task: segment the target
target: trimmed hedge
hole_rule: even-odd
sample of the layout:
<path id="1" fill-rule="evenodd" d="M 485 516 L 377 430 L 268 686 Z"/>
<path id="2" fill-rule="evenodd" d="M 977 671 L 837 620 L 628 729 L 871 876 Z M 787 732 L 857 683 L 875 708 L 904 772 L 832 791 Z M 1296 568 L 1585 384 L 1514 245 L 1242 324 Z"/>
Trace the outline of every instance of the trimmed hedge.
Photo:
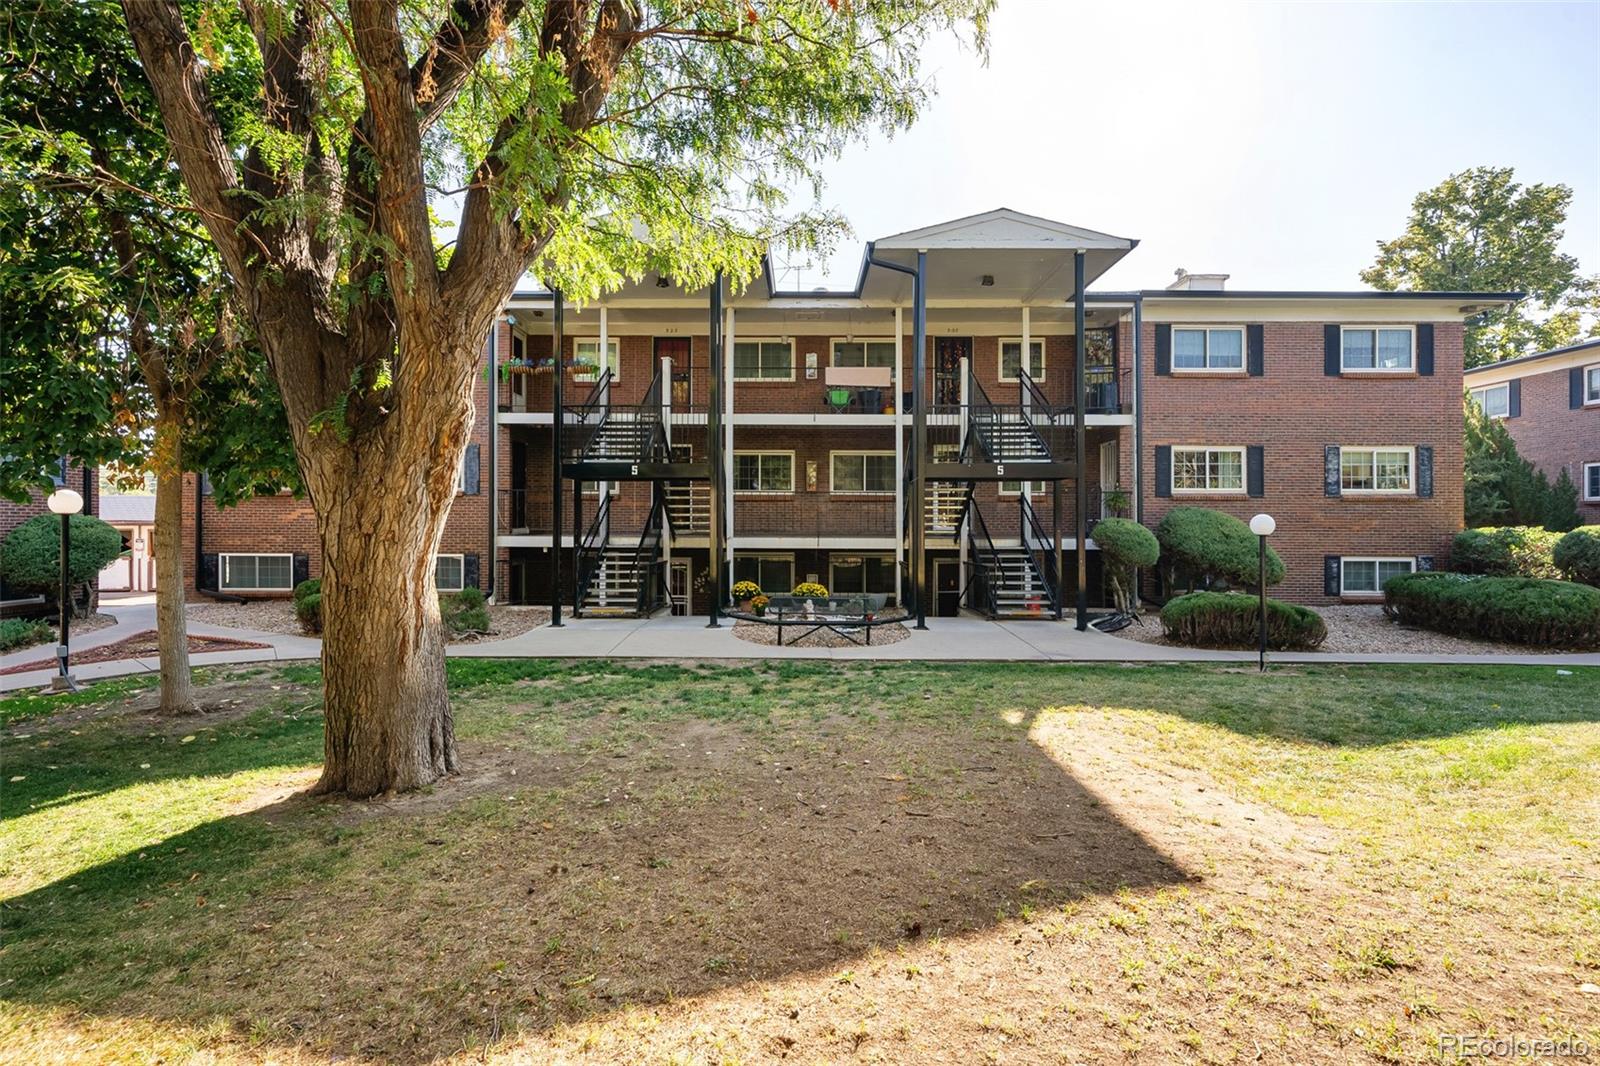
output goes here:
<path id="1" fill-rule="evenodd" d="M 1160 545 L 1154 534 L 1142 524 L 1128 519 L 1112 517 L 1103 519 L 1095 525 L 1090 535 L 1101 554 L 1105 577 L 1110 582 L 1116 607 L 1122 613 L 1131 614 L 1137 612 L 1136 568 L 1154 566 L 1159 557 Z"/>
<path id="2" fill-rule="evenodd" d="M 1178 507 L 1167 513 L 1158 525 L 1156 532 L 1169 591 L 1174 591 L 1181 585 L 1191 590 L 1215 586 L 1255 588 L 1258 580 L 1258 540 L 1244 521 L 1223 512 L 1197 507 Z M 1267 550 L 1267 585 L 1275 585 L 1284 579 L 1284 563 L 1270 545 Z"/>
<path id="3" fill-rule="evenodd" d="M 1452 569 L 1460 573 L 1557 579 L 1561 574 L 1552 560 L 1553 549 L 1562 536 L 1539 527 L 1523 526 L 1485 527 L 1463 530 L 1453 539 L 1451 559 Z"/>
<path id="4" fill-rule="evenodd" d="M 469 633 L 484 634 L 490 630 L 490 619 L 485 605 L 487 600 L 481 590 L 471 585 L 452 595 L 440 597 L 441 613 L 450 635 L 458 637 Z"/>
<path id="5" fill-rule="evenodd" d="M 1384 584 L 1385 613 L 1402 623 L 1455 634 L 1468 634 L 1492 640 L 1549 647 L 1600 647 L 1600 589 L 1565 581 L 1528 578 L 1425 572 L 1392 577 Z"/>
<path id="6" fill-rule="evenodd" d="M 1202 591 L 1176 597 L 1163 606 L 1160 617 L 1167 637 L 1182 644 L 1207 647 L 1258 647 L 1259 601 L 1257 596 L 1243 593 Z M 1311 650 L 1320 646 L 1328 634 L 1322 616 L 1310 608 L 1270 599 L 1267 603 L 1267 640 L 1269 648 L 1280 650 Z"/>
<path id="7" fill-rule="evenodd" d="M 1552 551 L 1552 561 L 1567 580 L 1593 586 L 1600 587 L 1600 525 L 1588 525 L 1572 530 L 1561 537 Z"/>
<path id="8" fill-rule="evenodd" d="M 9 587 L 23 592 L 41 592 L 55 598 L 60 584 L 60 517 L 54 514 L 42 514 L 28 520 L 11 531 L 0 545 L 0 573 Z M 122 536 L 112 526 L 92 516 L 77 514 L 69 518 L 69 582 L 74 585 L 89 581 L 123 553 Z"/>
<path id="9" fill-rule="evenodd" d="M 39 620 L 14 618 L 0 620 L 0 652 L 28 647 L 46 642 L 54 638 L 54 628 Z"/>
<path id="10" fill-rule="evenodd" d="M 320 608 L 320 578 L 313 578 L 298 584 L 293 591 L 294 608 L 297 619 L 305 632 L 314 635 L 321 634 L 322 624 Z"/>

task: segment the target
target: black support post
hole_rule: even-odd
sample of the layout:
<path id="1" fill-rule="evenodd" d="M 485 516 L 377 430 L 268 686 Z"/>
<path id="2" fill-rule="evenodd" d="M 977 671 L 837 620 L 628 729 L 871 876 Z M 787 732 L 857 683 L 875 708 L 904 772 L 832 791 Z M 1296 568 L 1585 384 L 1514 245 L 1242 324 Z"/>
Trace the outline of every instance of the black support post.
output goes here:
<path id="1" fill-rule="evenodd" d="M 575 619 L 580 617 L 581 607 L 578 596 L 578 587 L 580 579 L 581 545 L 584 529 L 582 522 L 582 480 L 575 478 L 573 482 L 573 508 L 572 537 L 574 545 L 574 564 L 571 577 L 572 599 L 572 615 Z M 599 505 L 603 506 L 606 502 L 603 496 Z"/>
<path id="2" fill-rule="evenodd" d="M 725 552 L 726 516 L 726 485 L 724 479 L 725 466 L 722 443 L 722 424 L 724 360 L 722 291 L 724 275 L 719 271 L 715 276 L 709 299 L 709 359 L 710 373 L 706 452 L 710 466 L 710 523 L 708 542 L 708 582 L 710 597 L 707 628 L 719 627 L 720 608 L 724 591 L 723 558 Z"/>
<path id="3" fill-rule="evenodd" d="M 564 331 L 564 303 L 561 291 L 553 291 L 552 345 L 553 366 L 552 437 L 552 501 L 551 546 L 552 558 L 551 581 L 551 626 L 562 627 L 561 599 L 563 589 L 562 570 L 562 463 L 565 449 L 564 434 L 563 383 L 565 369 L 563 363 Z"/>
<path id="4" fill-rule="evenodd" d="M 1077 583 L 1076 596 L 1076 629 L 1080 631 L 1087 629 L 1087 513 L 1088 503 L 1086 473 L 1087 466 L 1086 415 L 1087 407 L 1085 321 L 1085 252 L 1080 249 L 1074 255 L 1075 292 L 1074 297 L 1075 360 L 1074 379 L 1074 440 L 1077 468 L 1075 483 L 1075 522 Z"/>
<path id="5" fill-rule="evenodd" d="M 1055 596 L 1055 620 L 1060 621 L 1063 617 L 1065 599 L 1063 546 L 1061 534 L 1062 518 L 1062 496 L 1060 479 L 1052 480 L 1052 534 L 1054 541 L 1056 583 Z"/>
<path id="6" fill-rule="evenodd" d="M 926 629 L 927 603 L 930 593 L 925 545 L 926 523 L 927 409 L 926 381 L 927 363 L 926 281 L 926 252 L 919 249 L 914 279 L 913 428 L 913 444 L 911 452 L 914 474 L 913 485 L 914 489 L 911 570 L 916 606 L 916 629 Z"/>

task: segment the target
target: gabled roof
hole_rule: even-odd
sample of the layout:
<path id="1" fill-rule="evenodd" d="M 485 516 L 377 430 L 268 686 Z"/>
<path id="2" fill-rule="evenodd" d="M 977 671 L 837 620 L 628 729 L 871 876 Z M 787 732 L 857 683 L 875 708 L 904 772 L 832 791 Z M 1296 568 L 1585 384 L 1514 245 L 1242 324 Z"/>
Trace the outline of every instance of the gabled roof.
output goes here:
<path id="1" fill-rule="evenodd" d="M 1004 208 L 947 221 L 877 239 L 871 243 L 877 250 L 922 249 L 1083 249 L 1130 250 L 1137 244 L 1136 240 L 1116 236 Z"/>

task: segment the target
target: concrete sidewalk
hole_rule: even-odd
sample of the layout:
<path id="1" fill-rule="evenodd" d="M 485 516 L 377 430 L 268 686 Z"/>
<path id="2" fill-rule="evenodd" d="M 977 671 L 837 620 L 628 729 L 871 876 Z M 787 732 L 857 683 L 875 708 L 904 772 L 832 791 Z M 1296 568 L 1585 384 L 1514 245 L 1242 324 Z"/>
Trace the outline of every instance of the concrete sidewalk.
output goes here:
<path id="1" fill-rule="evenodd" d="M 1093 631 L 1078 632 L 1070 622 L 1030 621 L 993 622 L 971 617 L 931 619 L 927 630 L 914 630 L 900 643 L 838 648 L 800 648 L 753 644 L 734 637 L 730 621 L 713 630 L 699 616 L 644 619 L 580 619 L 558 628 L 544 626 L 504 640 L 450 646 L 446 653 L 453 657 L 494 658 L 612 658 L 706 660 L 775 659 L 1140 663 L 1224 662 L 1255 663 L 1256 653 L 1177 648 L 1143 643 Z M 1271 663 L 1375 664 L 1379 663 L 1574 666 L 1600 667 L 1600 653 L 1441 655 L 1349 653 L 1271 653 Z M 190 633 L 266 643 L 268 648 L 191 655 L 192 666 L 319 658 L 322 644 L 318 639 L 189 622 Z M 117 625 L 88 634 L 74 647 L 94 647 L 155 627 L 153 603 L 106 603 L 101 609 L 116 616 Z M 81 681 L 157 671 L 158 663 L 153 657 L 74 666 L 74 673 Z M 47 686 L 54 669 L 0 676 L 0 691 Z M 0 658 L 0 667 L 41 657 L 40 647 Z"/>

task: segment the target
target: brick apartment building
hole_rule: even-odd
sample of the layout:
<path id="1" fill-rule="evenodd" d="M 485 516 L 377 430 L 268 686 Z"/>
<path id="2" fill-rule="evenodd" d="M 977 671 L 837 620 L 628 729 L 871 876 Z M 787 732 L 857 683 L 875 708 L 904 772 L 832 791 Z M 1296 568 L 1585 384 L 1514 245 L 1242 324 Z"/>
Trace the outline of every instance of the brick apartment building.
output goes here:
<path id="1" fill-rule="evenodd" d="M 1521 455 L 1554 481 L 1564 469 L 1579 491 L 1579 516 L 1585 524 L 1600 524 L 1600 338 L 1567 347 L 1475 368 L 1465 373 L 1466 388 L 1488 416 L 1503 419 Z"/>
<path id="2" fill-rule="evenodd" d="M 927 614 L 1056 615 L 1073 607 L 1080 581 L 1090 604 L 1102 595 L 1097 552 L 1084 534 L 1103 514 L 1122 513 L 1153 526 L 1175 505 L 1275 515 L 1287 576 L 1280 594 L 1308 604 L 1374 596 L 1389 573 L 1442 564 L 1462 516 L 1462 320 L 1516 294 L 1227 291 L 1223 275 L 1183 275 L 1167 290 L 1094 293 L 1087 288 L 1138 242 L 1002 209 L 872 241 L 853 290 L 789 292 L 776 287 L 769 267 L 748 289 L 682 290 L 667 277 L 645 276 L 594 305 L 572 306 L 552 292 L 517 292 L 485 346 L 476 421 L 436 572 L 442 590 L 472 583 L 504 602 L 577 604 L 582 613 L 707 612 L 714 589 L 748 577 L 773 592 L 813 579 L 836 593 L 876 593 L 919 604 Z M 279 595 L 320 568 L 310 505 L 284 495 L 218 511 L 197 482 L 185 530 L 203 590 Z M 915 354 L 920 333 L 925 362 L 919 407 Z"/>
<path id="3" fill-rule="evenodd" d="M 97 471 L 92 467 L 85 467 L 71 459 L 65 457 L 48 472 L 49 481 L 57 488 L 65 487 L 78 490 L 84 501 L 83 514 L 95 514 L 99 497 Z M 50 513 L 46 502 L 49 493 L 42 489 L 31 493 L 28 501 L 19 503 L 0 498 L 0 539 L 21 524 L 40 515 Z M 44 608 L 45 597 L 40 594 L 11 589 L 5 586 L 4 575 L 0 573 L 0 618 L 36 614 Z M 97 581 L 91 580 L 88 585 L 91 597 L 97 596 Z"/>

